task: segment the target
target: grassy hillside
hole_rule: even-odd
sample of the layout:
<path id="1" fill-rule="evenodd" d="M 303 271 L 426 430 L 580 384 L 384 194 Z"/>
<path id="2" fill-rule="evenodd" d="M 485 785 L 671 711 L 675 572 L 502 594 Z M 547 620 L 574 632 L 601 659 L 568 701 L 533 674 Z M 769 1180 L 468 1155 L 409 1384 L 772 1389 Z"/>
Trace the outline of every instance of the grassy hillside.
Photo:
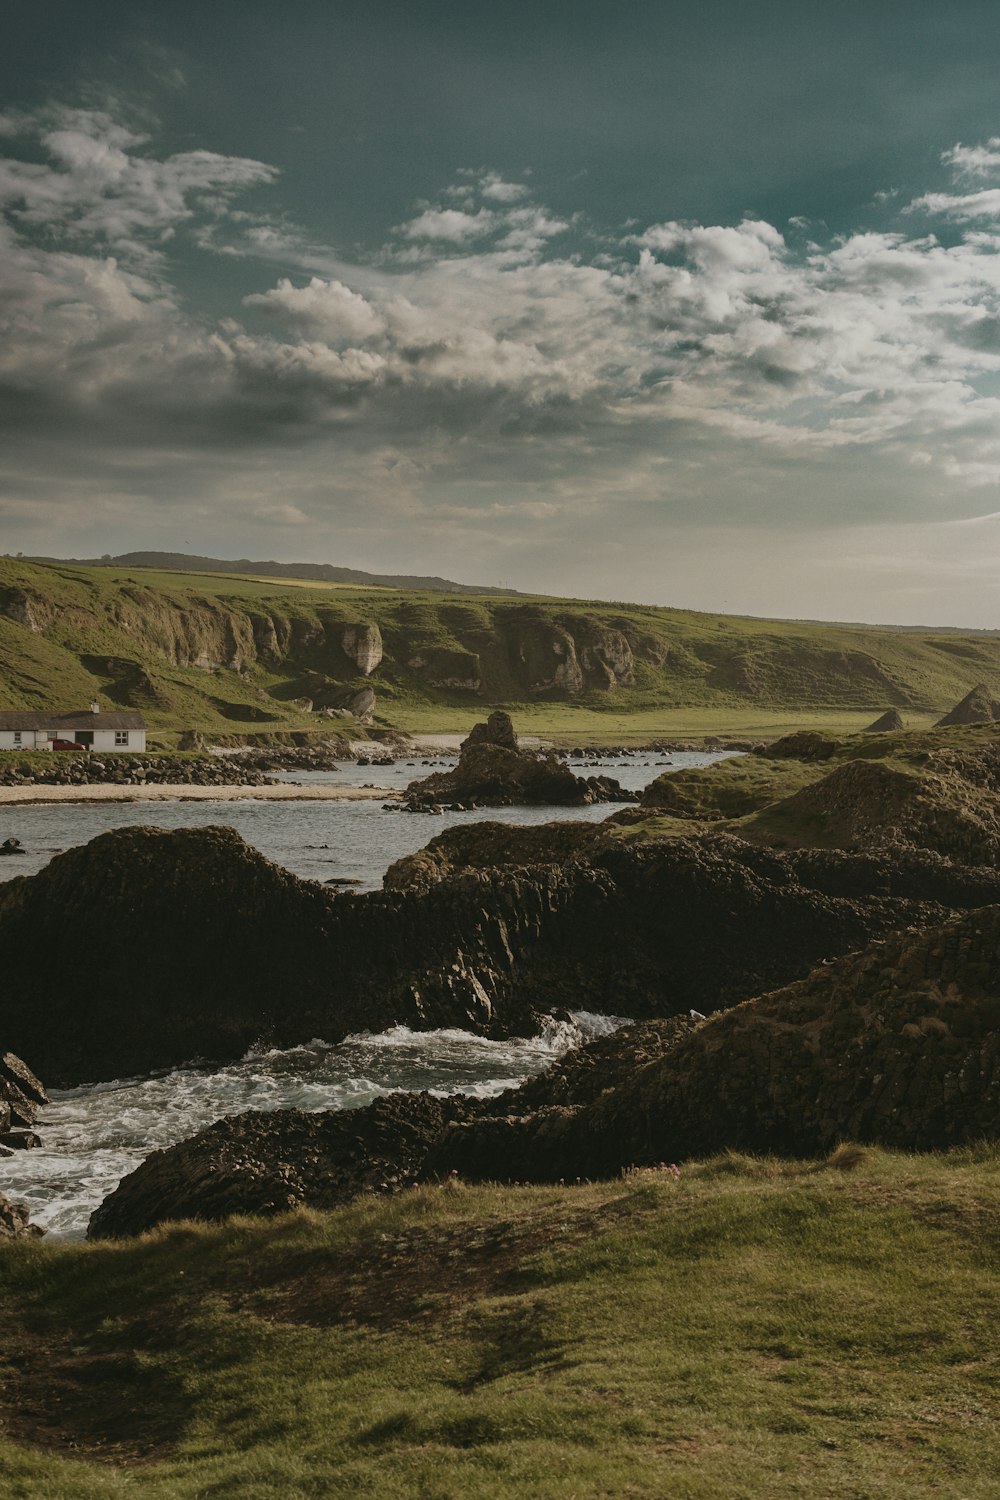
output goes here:
<path id="1" fill-rule="evenodd" d="M 981 680 L 1000 697 L 1000 638 L 737 618 L 630 605 L 522 597 L 482 597 L 132 568 L 41 565 L 0 557 L 0 707 L 71 707 L 96 695 L 111 705 L 139 707 L 159 730 L 203 730 L 213 735 L 349 729 L 352 721 L 319 717 L 325 709 L 344 708 L 367 686 L 376 689 L 375 722 L 408 730 L 466 730 L 487 706 L 508 706 L 526 731 L 590 737 L 692 733 L 776 734 L 794 725 L 820 724 L 838 731 L 861 728 L 887 705 L 899 706 L 912 724 L 926 725 Z"/>
<path id="2" fill-rule="evenodd" d="M 226 560 L 192 554 L 146 551 L 88 559 L 59 559 L 46 556 L 34 557 L 32 561 L 57 564 L 64 562 L 72 566 L 159 568 L 193 573 L 236 574 L 274 579 L 310 580 L 357 587 L 369 586 L 439 591 L 461 594 L 488 595 L 506 594 L 512 591 L 492 586 L 463 584 L 435 576 L 377 574 L 347 567 L 305 562 L 285 563 L 268 560 Z"/>
<path id="3" fill-rule="evenodd" d="M 467 1500 L 685 1496 L 692 1500 L 750 1500 L 803 1495 L 818 1500 L 911 1500 L 924 1496 L 994 1497 L 1000 1457 L 1000 1387 L 994 1313 L 1000 1293 L 1000 1178 L 996 1148 L 917 1158 L 842 1146 L 825 1165 L 727 1156 L 682 1170 L 628 1173 L 622 1180 L 564 1188 L 424 1187 L 394 1199 L 364 1199 L 337 1213 L 214 1226 L 173 1226 L 137 1241 L 88 1247 L 20 1242 L 0 1249 L 5 1338 L 0 1355 L 0 1491 L 27 1500 L 89 1500 L 139 1492 L 149 1500 L 192 1500 L 201 1495 L 277 1500 L 336 1495 Z"/>

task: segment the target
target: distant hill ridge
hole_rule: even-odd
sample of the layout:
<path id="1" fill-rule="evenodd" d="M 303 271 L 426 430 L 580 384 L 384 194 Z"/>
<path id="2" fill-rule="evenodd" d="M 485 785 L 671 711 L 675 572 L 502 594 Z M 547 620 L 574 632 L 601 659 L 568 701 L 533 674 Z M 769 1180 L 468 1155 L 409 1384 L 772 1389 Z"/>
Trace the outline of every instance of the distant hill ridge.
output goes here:
<path id="1" fill-rule="evenodd" d="M 465 584 L 434 576 L 380 574 L 327 564 L 300 562 L 257 561 L 248 559 L 227 560 L 188 554 L 156 551 L 137 551 L 119 555 L 85 559 L 63 559 L 44 556 L 30 557 L 28 561 L 93 567 L 100 566 L 134 566 L 169 571 L 250 574 L 267 577 L 303 579 L 364 587 L 371 586 L 451 593 L 494 596 L 516 595 L 518 591 L 506 588 Z"/>
<path id="2" fill-rule="evenodd" d="M 726 735 L 736 732 L 742 716 L 762 717 L 857 712 L 859 728 L 887 710 L 936 718 L 979 683 L 989 703 L 1000 702 L 1000 640 L 994 637 L 749 619 L 622 603 L 434 591 L 256 576 L 254 563 L 228 563 L 222 570 L 144 567 L 139 553 L 114 565 L 42 564 L 0 555 L 0 709 L 67 708 L 97 699 L 116 709 L 141 711 L 154 731 L 218 734 L 329 733 L 346 716 L 345 733 L 373 721 L 384 728 L 461 725 L 490 705 L 518 714 L 541 704 L 578 706 L 613 727 L 635 712 L 648 716 L 649 732 L 660 735 L 672 711 L 721 716 Z"/>

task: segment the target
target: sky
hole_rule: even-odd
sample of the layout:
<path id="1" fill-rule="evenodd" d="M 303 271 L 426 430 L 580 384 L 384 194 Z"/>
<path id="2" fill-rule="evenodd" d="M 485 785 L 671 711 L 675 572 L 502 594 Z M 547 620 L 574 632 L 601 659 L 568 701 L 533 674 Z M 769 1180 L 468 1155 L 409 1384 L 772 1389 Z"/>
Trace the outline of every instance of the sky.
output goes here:
<path id="1" fill-rule="evenodd" d="M 763 615 L 1000 628 L 1000 7 L 991 0 L 754 0 L 491 0 L 286 0 L 281 7 L 252 0 L 7 0 L 0 63 L 0 551 L 82 557 L 147 548 L 435 574 L 541 592 Z"/>

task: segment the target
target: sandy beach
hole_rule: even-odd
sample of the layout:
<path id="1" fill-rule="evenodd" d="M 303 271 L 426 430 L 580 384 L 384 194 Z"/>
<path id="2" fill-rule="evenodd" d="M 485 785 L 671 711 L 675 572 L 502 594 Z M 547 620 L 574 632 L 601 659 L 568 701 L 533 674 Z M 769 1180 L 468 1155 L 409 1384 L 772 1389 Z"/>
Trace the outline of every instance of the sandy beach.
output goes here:
<path id="1" fill-rule="evenodd" d="M 128 802 L 264 800 L 269 801 L 392 800 L 399 798 L 398 792 L 380 788 L 322 785 L 305 786 L 287 783 L 277 783 L 264 786 L 173 784 L 125 785 L 99 783 L 91 785 L 32 785 L 0 787 L 0 805 L 19 805 L 70 802 Z"/>

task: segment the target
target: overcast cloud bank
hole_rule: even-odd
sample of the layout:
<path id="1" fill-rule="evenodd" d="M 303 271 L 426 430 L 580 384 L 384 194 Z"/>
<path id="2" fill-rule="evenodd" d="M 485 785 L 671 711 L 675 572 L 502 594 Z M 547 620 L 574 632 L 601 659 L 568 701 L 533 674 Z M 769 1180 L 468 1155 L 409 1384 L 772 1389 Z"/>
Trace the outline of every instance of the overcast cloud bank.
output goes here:
<path id="1" fill-rule="evenodd" d="M 150 134 L 107 110 L 55 108 L 0 116 L 0 409 L 7 544 L 37 549 L 55 533 L 178 546 L 189 529 L 243 551 L 269 528 L 315 530 L 317 551 L 335 561 L 443 569 L 445 553 L 480 577 L 487 556 L 517 585 L 641 594 L 670 603 L 681 577 L 700 588 L 713 577 L 712 554 L 740 536 L 739 555 L 714 569 L 735 596 L 705 598 L 706 605 L 806 613 L 792 587 L 773 606 L 753 591 L 753 572 L 769 552 L 795 567 L 836 533 L 864 571 L 863 527 L 901 557 L 878 575 L 893 603 L 853 613 L 905 619 L 926 608 L 929 552 L 971 584 L 988 536 L 1000 481 L 1000 137 L 942 152 L 948 183 L 901 203 L 886 194 L 884 227 L 834 239 L 801 218 L 779 226 L 750 217 L 730 226 L 665 221 L 612 231 L 549 211 L 530 183 L 467 168 L 432 201 L 416 203 L 385 244 L 350 259 L 281 216 L 279 171 L 270 163 L 198 149 L 162 156 Z M 235 266 L 258 284 L 213 318 L 184 299 L 177 267 L 194 255 Z M 678 546 L 689 561 L 678 575 L 669 558 Z"/>

